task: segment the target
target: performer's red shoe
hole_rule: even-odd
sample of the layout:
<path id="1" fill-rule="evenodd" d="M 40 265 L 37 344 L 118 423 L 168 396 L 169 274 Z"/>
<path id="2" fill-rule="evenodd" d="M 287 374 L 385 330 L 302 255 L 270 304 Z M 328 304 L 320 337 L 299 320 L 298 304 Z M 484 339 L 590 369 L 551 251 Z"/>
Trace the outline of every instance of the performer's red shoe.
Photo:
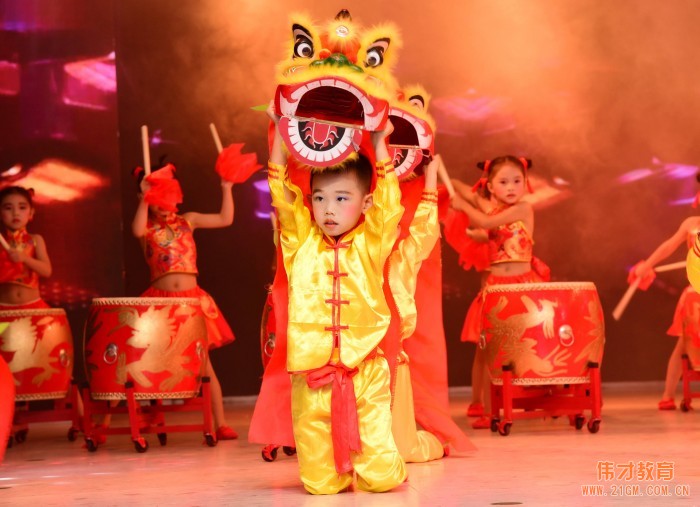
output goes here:
<path id="1" fill-rule="evenodd" d="M 673 399 L 669 399 L 667 400 L 661 400 L 658 404 L 658 409 L 661 410 L 676 410 L 676 405 L 674 400 Z"/>
<path id="2" fill-rule="evenodd" d="M 238 438 L 237 432 L 228 426 L 223 425 L 219 427 L 216 431 L 217 440 L 233 440 Z"/>
<path id="3" fill-rule="evenodd" d="M 470 417 L 480 417 L 484 416 L 484 408 L 483 404 L 479 403 L 473 403 L 469 405 L 467 412 L 467 416 Z"/>
<path id="4" fill-rule="evenodd" d="M 491 425 L 491 421 L 489 417 L 482 416 L 472 423 L 472 428 L 475 429 L 490 429 Z"/>

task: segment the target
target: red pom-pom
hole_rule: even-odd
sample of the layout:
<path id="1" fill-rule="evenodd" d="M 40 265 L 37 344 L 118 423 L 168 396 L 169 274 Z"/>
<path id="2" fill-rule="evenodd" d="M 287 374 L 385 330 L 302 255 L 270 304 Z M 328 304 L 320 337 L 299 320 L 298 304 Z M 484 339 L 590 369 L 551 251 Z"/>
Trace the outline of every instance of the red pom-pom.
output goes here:
<path id="1" fill-rule="evenodd" d="M 468 216 L 461 212 L 457 212 L 453 210 L 449 210 L 444 221 L 444 236 L 446 241 L 459 255 L 459 263 L 462 268 L 466 270 L 473 268 L 477 271 L 483 271 L 489 267 L 489 258 L 488 243 L 480 243 L 470 238 L 466 233 L 466 229 L 469 225 L 469 220 Z"/>
<path id="2" fill-rule="evenodd" d="M 256 153 L 242 153 L 243 143 L 234 143 L 222 150 L 217 159 L 215 169 L 222 179 L 235 183 L 240 183 L 244 182 L 254 173 L 260 169 L 263 165 L 258 164 Z"/>
<path id="3" fill-rule="evenodd" d="M 183 197 L 182 191 L 179 182 L 174 178 L 175 167 L 171 164 L 167 164 L 166 166 L 153 172 L 144 178 L 150 186 L 144 197 L 145 201 L 150 205 L 154 205 L 171 212 L 177 211 L 177 204 L 182 203 Z"/>

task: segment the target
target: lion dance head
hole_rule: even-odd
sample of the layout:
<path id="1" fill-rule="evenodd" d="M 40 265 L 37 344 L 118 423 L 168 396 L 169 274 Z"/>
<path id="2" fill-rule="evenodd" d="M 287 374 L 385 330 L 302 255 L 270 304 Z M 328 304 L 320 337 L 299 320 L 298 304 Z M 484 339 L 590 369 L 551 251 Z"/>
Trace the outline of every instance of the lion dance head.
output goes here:
<path id="1" fill-rule="evenodd" d="M 337 165 L 359 149 L 364 133 L 384 129 L 389 113 L 389 104 L 397 95 L 398 86 L 392 72 L 401 43 L 396 29 L 391 23 L 365 29 L 355 23 L 347 10 L 342 10 L 324 27 L 317 26 L 308 17 L 297 15 L 292 17 L 291 45 L 287 51 L 287 56 L 278 66 L 275 108 L 280 117 L 280 132 L 290 153 L 300 163 L 319 168 Z"/>

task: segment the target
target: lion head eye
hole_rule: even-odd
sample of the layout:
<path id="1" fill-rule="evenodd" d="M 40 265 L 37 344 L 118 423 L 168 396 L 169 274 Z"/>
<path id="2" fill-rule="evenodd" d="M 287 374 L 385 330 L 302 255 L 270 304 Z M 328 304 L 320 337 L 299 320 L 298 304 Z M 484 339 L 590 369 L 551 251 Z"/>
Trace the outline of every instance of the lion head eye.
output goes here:
<path id="1" fill-rule="evenodd" d="M 366 59 L 364 63 L 366 67 L 370 68 L 374 68 L 378 67 L 382 65 L 384 61 L 384 55 L 389 46 L 389 39 L 379 39 L 371 44 L 367 51 Z"/>
<path id="2" fill-rule="evenodd" d="M 310 32 L 300 25 L 295 24 L 293 28 L 294 45 L 293 56 L 295 58 L 312 58 L 314 54 L 314 44 Z"/>

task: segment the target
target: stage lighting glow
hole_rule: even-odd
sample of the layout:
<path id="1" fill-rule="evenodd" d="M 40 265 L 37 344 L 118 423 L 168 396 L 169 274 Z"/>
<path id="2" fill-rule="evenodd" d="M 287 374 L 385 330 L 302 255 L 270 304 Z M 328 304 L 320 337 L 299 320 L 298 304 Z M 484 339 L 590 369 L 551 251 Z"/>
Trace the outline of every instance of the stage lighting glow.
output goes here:
<path id="1" fill-rule="evenodd" d="M 109 184 L 109 180 L 92 169 L 74 164 L 70 162 L 58 159 L 45 159 L 29 169 L 27 176 L 16 181 L 15 184 L 35 189 L 35 201 L 42 204 L 50 203 L 54 201 L 69 202 L 82 198 L 96 190 Z"/>
<path id="2" fill-rule="evenodd" d="M 1 174 L 0 172 L 0 177 L 5 178 L 11 178 L 15 176 L 16 176 L 22 172 L 22 165 L 20 164 L 16 164 L 9 168 L 10 169 L 4 170 Z"/>

